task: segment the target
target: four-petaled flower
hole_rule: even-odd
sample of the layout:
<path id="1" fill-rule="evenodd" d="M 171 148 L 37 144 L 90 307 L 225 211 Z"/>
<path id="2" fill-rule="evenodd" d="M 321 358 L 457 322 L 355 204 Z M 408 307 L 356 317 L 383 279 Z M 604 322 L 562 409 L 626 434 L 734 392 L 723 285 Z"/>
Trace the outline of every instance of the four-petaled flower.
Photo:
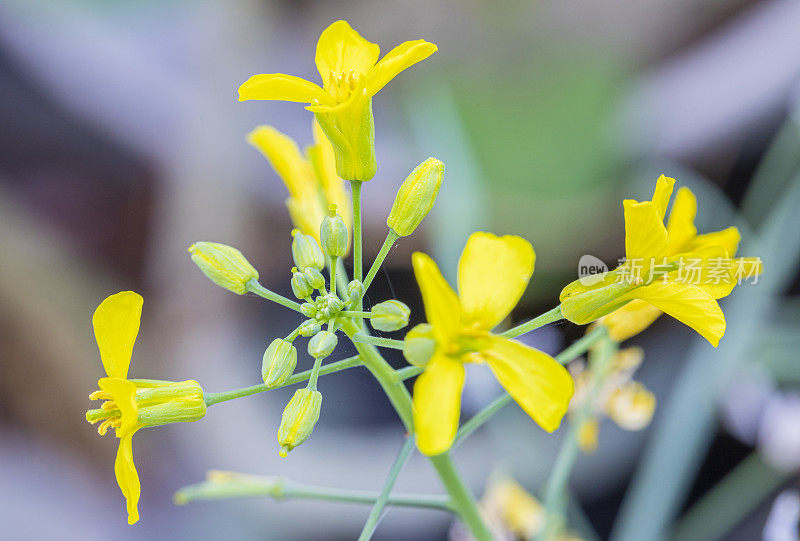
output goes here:
<path id="1" fill-rule="evenodd" d="M 95 311 L 92 322 L 103 365 L 107 375 L 98 381 L 99 389 L 88 396 L 92 400 L 104 400 L 100 408 L 87 411 L 86 420 L 93 424 L 102 420 L 97 432 L 102 436 L 112 427 L 120 441 L 114 467 L 117 482 L 127 502 L 128 523 L 133 524 L 139 520 L 138 503 L 141 489 L 138 474 L 133 460 L 132 435 L 142 427 L 197 420 L 205 416 L 206 408 L 202 389 L 196 381 L 173 382 L 158 380 L 127 379 L 134 344 L 139 330 L 143 298 L 135 292 L 125 291 L 106 298 Z"/>
<path id="2" fill-rule="evenodd" d="M 558 428 L 574 389 L 572 378 L 564 367 L 548 355 L 514 340 L 489 332 L 506 317 L 519 300 L 533 272 L 535 256 L 532 246 L 524 239 L 514 236 L 499 237 L 479 231 L 471 235 L 460 258 L 458 273 L 458 295 L 449 287 L 432 258 L 419 252 L 413 254 L 413 268 L 422 293 L 431 338 L 436 342 L 432 356 L 414 385 L 413 400 L 414 427 L 419 450 L 426 455 L 435 455 L 447 451 L 452 444 L 458 425 L 462 390 L 465 376 L 464 362 L 486 363 L 502 385 L 528 415 L 549 432 Z"/>
<path id="3" fill-rule="evenodd" d="M 279 73 L 254 75 L 239 87 L 239 100 L 273 100 L 308 103 L 307 109 L 314 113 L 322 128 L 334 147 L 338 174 L 342 179 L 368 181 L 374 176 L 376 168 L 374 149 L 374 125 L 371 98 L 400 72 L 433 54 L 437 49 L 436 45 L 421 39 L 405 42 L 395 47 L 379 61 L 379 46 L 366 40 L 345 21 L 339 19 L 323 31 L 317 44 L 315 62 L 323 83 L 322 87 L 299 77 Z"/>

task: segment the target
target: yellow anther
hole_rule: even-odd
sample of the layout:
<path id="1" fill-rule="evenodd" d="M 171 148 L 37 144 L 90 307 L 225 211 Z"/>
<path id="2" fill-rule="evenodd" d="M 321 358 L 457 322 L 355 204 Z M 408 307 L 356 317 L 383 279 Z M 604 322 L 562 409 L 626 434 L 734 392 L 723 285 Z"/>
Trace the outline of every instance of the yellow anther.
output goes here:
<path id="1" fill-rule="evenodd" d="M 119 409 L 116 405 L 116 404 L 113 400 L 109 400 L 107 401 L 102 403 L 100 407 L 102 410 L 107 411 L 114 411 Z"/>
<path id="2" fill-rule="evenodd" d="M 108 428 L 113 427 L 114 421 L 111 419 L 106 419 L 98 426 L 97 431 L 99 435 L 103 436 L 107 433 Z"/>
<path id="3" fill-rule="evenodd" d="M 111 396 L 108 392 L 100 390 L 98 390 L 93 392 L 89 395 L 89 399 L 92 400 L 108 400 L 112 398 Z"/>

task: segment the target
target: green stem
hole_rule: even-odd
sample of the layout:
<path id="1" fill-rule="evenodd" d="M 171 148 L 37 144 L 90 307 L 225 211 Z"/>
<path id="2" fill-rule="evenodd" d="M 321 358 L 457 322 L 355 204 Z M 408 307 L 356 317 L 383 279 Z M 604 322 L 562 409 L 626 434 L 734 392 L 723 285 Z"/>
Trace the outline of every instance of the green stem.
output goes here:
<path id="1" fill-rule="evenodd" d="M 207 406 L 230 400 L 255 394 L 283 387 L 288 386 L 308 380 L 312 374 L 312 370 L 307 370 L 293 375 L 283 384 L 272 388 L 268 388 L 263 384 L 259 384 L 234 390 L 212 393 L 204 392 L 204 398 Z M 319 371 L 319 375 L 324 375 L 359 366 L 363 364 L 359 355 L 358 355 L 322 366 Z"/>
<path id="2" fill-rule="evenodd" d="M 404 348 L 404 341 L 373 336 L 365 334 L 362 331 L 350 337 L 354 342 L 358 342 L 366 344 L 370 344 L 383 347 L 401 350 Z"/>
<path id="3" fill-rule="evenodd" d="M 335 256 L 331 256 L 331 264 L 329 268 L 330 278 L 329 283 L 330 281 L 330 288 L 333 295 L 336 296 L 336 292 L 337 286 L 336 281 L 337 263 L 339 258 Z"/>
<path id="4" fill-rule="evenodd" d="M 354 265 L 354 279 L 361 281 L 363 276 L 362 261 L 362 227 L 361 204 L 361 192 L 362 182 L 358 180 L 350 180 L 351 186 L 353 205 L 353 221 Z"/>
<path id="5" fill-rule="evenodd" d="M 391 228 L 376 258 L 373 262 L 363 283 L 365 292 L 366 292 L 378 271 L 382 265 L 388 253 L 399 237 L 399 235 Z"/>
<path id="6" fill-rule="evenodd" d="M 723 538 L 728 532 L 766 498 L 791 477 L 791 472 L 779 471 L 764 462 L 758 453 L 752 453 L 696 503 L 677 524 L 672 533 L 671 539 L 691 541 L 698 541 Z"/>
<path id="7" fill-rule="evenodd" d="M 557 539 L 565 524 L 565 515 L 567 486 L 573 468 L 579 454 L 579 435 L 581 427 L 591 416 L 596 402 L 608 372 L 608 370 L 617 348 L 617 344 L 611 340 L 606 338 L 601 343 L 600 349 L 590 356 L 590 369 L 593 377 L 593 381 L 589 395 L 576 414 L 570 421 L 569 430 L 557 456 L 548 481 L 545 494 L 545 503 L 544 526 L 537 537 L 538 541 L 551 541 Z"/>
<path id="8" fill-rule="evenodd" d="M 341 316 L 347 317 L 370 318 L 372 317 L 372 313 L 368 311 L 343 311 L 338 314 Z"/>
<path id="9" fill-rule="evenodd" d="M 348 277 L 346 270 L 344 266 L 344 262 L 343 258 L 337 258 L 337 264 L 336 279 L 338 288 L 342 293 L 343 297 L 347 295 Z"/>
<path id="10" fill-rule="evenodd" d="M 478 428 L 484 424 L 494 415 L 514 400 L 508 393 L 504 393 L 477 413 L 471 419 L 464 423 L 457 433 L 454 442 L 455 445 L 468 436 Z M 580 339 L 576 341 L 553 358 L 561 364 L 566 364 L 581 355 L 600 339 L 606 335 L 606 327 L 599 326 Z M 398 374 L 404 370 L 417 367 L 409 367 L 404 369 L 399 370 Z"/>
<path id="11" fill-rule="evenodd" d="M 526 333 L 541 327 L 547 324 L 563 319 L 560 305 L 559 305 L 549 311 L 525 323 L 516 326 L 500 334 L 501 336 L 510 337 L 515 337 Z"/>
<path id="12" fill-rule="evenodd" d="M 479 541 L 490 541 L 492 537 L 480 514 L 475 500 L 456 470 L 448 453 L 429 458 L 439 474 L 452 500 L 452 507 L 470 529 L 474 537 Z M 353 341 L 356 348 L 362 356 L 364 363 L 378 381 L 409 432 L 413 431 L 412 399 L 403 382 L 378 352 L 374 346 Z M 352 339 L 360 330 L 358 325 L 352 320 L 345 320 L 342 330 Z"/>
<path id="13" fill-rule="evenodd" d="M 295 483 L 284 479 L 234 474 L 229 474 L 231 479 L 213 480 L 181 488 L 174 496 L 175 504 L 182 505 L 195 501 L 224 499 L 269 497 L 275 500 L 302 499 L 367 504 L 374 504 L 382 494 L 376 492 L 355 490 L 337 489 Z M 396 493 L 388 496 L 386 503 L 399 506 L 428 508 L 452 511 L 448 496 Z"/>
<path id="14" fill-rule="evenodd" d="M 359 537 L 359 541 L 368 541 L 372 536 L 377 526 L 378 521 L 384 508 L 388 501 L 392 489 L 401 470 L 409 458 L 414 447 L 414 435 L 410 434 L 407 438 L 401 450 L 392 466 L 385 482 L 384 486 L 371 511 Z"/>
<path id="15" fill-rule="evenodd" d="M 424 371 L 424 368 L 419 367 L 415 366 L 410 366 L 400 369 L 396 370 L 396 374 L 399 379 L 405 380 L 420 374 Z"/>
<path id="16" fill-rule="evenodd" d="M 315 357 L 314 365 L 311 370 L 311 373 L 307 388 L 313 391 L 317 389 L 317 383 L 321 365 L 323 357 Z"/>
<path id="17" fill-rule="evenodd" d="M 300 304 L 265 288 L 254 278 L 247 282 L 246 286 L 246 290 L 271 301 L 296 311 L 300 311 Z"/>
<path id="18" fill-rule="evenodd" d="M 460 517 L 469 528 L 474 537 L 479 541 L 491 541 L 493 537 L 481 515 L 478 507 L 471 493 L 462 480 L 456 469 L 449 452 L 430 457 L 431 462 L 439 475 L 452 500 L 453 507 L 458 511 Z"/>

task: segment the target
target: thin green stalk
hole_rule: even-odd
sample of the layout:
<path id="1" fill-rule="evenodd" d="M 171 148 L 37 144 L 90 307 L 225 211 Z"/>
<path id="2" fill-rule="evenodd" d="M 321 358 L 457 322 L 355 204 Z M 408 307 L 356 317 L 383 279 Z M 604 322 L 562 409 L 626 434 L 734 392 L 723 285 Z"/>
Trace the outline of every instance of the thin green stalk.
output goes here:
<path id="1" fill-rule="evenodd" d="M 601 342 L 601 347 L 595 354 L 590 356 L 590 368 L 593 378 L 593 383 L 588 397 L 570 423 L 569 430 L 556 458 L 550 477 L 547 483 L 544 501 L 545 505 L 544 526 L 537 537 L 537 541 L 551 541 L 557 538 L 565 524 L 565 515 L 567 487 L 572 470 L 579 454 L 579 433 L 584 422 L 590 418 L 597 398 L 607 375 L 610 364 L 617 349 L 617 344 L 608 338 Z"/>
<path id="2" fill-rule="evenodd" d="M 312 374 L 312 370 L 307 370 L 293 375 L 283 384 L 272 388 L 268 388 L 263 384 L 259 384 L 234 390 L 212 393 L 204 393 L 205 402 L 207 406 L 230 400 L 255 394 L 266 391 L 288 386 L 308 380 Z M 319 375 L 325 375 L 351 368 L 363 365 L 360 355 L 356 355 L 345 359 L 322 366 L 319 371 Z"/>
<path id="3" fill-rule="evenodd" d="M 349 280 L 346 270 L 344 266 L 344 261 L 341 257 L 337 259 L 337 263 L 336 280 L 338 289 L 342 292 L 342 298 L 344 301 L 347 294 L 347 288 Z"/>
<path id="4" fill-rule="evenodd" d="M 706 494 L 684 516 L 674 528 L 670 539 L 685 541 L 700 541 L 721 539 L 759 504 L 791 477 L 792 472 L 779 471 L 764 462 L 758 453 L 752 453 Z"/>
<path id="5" fill-rule="evenodd" d="M 404 347 L 404 341 L 386 338 L 372 336 L 359 332 L 351 337 L 352 341 L 368 344 L 395 349 L 402 350 Z"/>
<path id="6" fill-rule="evenodd" d="M 439 455 L 428 457 L 439 475 L 452 500 L 453 507 L 458 511 L 460 517 L 469 528 L 474 537 L 479 541 L 491 541 L 493 537 L 481 515 L 478 507 L 472 494 L 461 478 L 456 469 L 448 451 Z"/>
<path id="7" fill-rule="evenodd" d="M 255 279 L 252 279 L 246 283 L 246 290 L 271 301 L 296 311 L 300 311 L 300 304 L 265 288 Z"/>
<path id="8" fill-rule="evenodd" d="M 315 357 L 314 365 L 311 370 L 311 374 L 309 378 L 308 387 L 312 391 L 317 389 L 317 383 L 323 357 Z"/>
<path id="9" fill-rule="evenodd" d="M 399 237 L 399 235 L 391 228 L 376 258 L 373 262 L 363 283 L 365 292 L 367 291 L 375 276 L 382 265 L 388 253 Z"/>
<path id="10" fill-rule="evenodd" d="M 526 333 L 541 327 L 547 324 L 563 319 L 560 305 L 529 321 L 514 327 L 500 334 L 501 336 L 510 337 L 515 337 Z"/>
<path id="11" fill-rule="evenodd" d="M 214 500 L 237 498 L 249 498 L 268 497 L 275 500 L 304 499 L 365 504 L 374 504 L 382 494 L 376 492 L 355 490 L 337 489 L 302 484 L 279 478 L 263 477 L 219 472 L 220 480 L 215 479 L 184 487 L 174 494 L 175 504 L 182 505 L 195 501 Z M 410 494 L 396 493 L 388 496 L 387 504 L 409 507 L 418 507 L 452 511 L 448 497 L 441 495 Z"/>
<path id="12" fill-rule="evenodd" d="M 409 379 L 423 372 L 425 368 L 414 366 L 409 366 L 401 369 L 396 370 L 396 374 L 399 379 L 404 380 Z"/>
<path id="13" fill-rule="evenodd" d="M 481 410 L 470 419 L 464 423 L 457 433 L 454 442 L 454 446 L 458 444 L 478 428 L 484 424 L 494 415 L 513 401 L 512 397 L 507 393 L 503 394 Z M 600 339 L 606 335 L 606 331 L 605 327 L 599 326 L 575 342 L 553 358 L 561 364 L 566 364 L 579 356 Z"/>
<path id="14" fill-rule="evenodd" d="M 452 502 L 452 507 L 470 529 L 474 537 L 479 541 L 490 541 L 492 537 L 480 514 L 475 500 L 456 470 L 448 453 L 444 453 L 433 457 L 429 457 L 447 490 Z M 412 399 L 403 382 L 376 349 L 371 345 L 352 341 L 363 358 L 364 363 L 378 381 L 409 432 L 413 431 Z M 359 332 L 359 326 L 351 320 L 346 320 L 343 326 L 343 330 L 352 340 L 353 336 Z"/>
<path id="15" fill-rule="evenodd" d="M 339 257 L 332 256 L 331 259 L 331 264 L 329 268 L 330 278 L 329 283 L 330 281 L 330 289 L 332 294 L 336 297 L 336 291 L 337 287 L 336 280 L 337 265 Z"/>
<path id="16" fill-rule="evenodd" d="M 382 490 L 371 511 L 359 537 L 359 541 L 368 541 L 372 536 L 376 528 L 382 512 L 388 501 L 392 489 L 401 470 L 406 463 L 414 448 L 414 436 L 412 432 L 407 438 L 390 470 Z"/>
<path id="17" fill-rule="evenodd" d="M 353 227 L 354 271 L 354 279 L 361 281 L 363 276 L 362 261 L 362 227 L 361 204 L 361 190 L 362 182 L 358 180 L 350 180 L 351 186 L 353 206 Z"/>
<path id="18" fill-rule="evenodd" d="M 339 313 L 340 316 L 348 317 L 367 318 L 372 318 L 372 313 L 368 311 L 348 311 L 346 310 Z"/>

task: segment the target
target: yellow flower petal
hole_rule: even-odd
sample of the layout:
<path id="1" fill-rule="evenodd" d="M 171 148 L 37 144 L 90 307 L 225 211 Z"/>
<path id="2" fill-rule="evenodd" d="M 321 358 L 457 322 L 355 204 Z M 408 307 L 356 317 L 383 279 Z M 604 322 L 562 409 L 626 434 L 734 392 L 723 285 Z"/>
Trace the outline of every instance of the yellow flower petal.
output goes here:
<path id="1" fill-rule="evenodd" d="M 478 323 L 482 329 L 489 330 L 502 321 L 518 302 L 528 283 L 534 269 L 535 253 L 530 243 L 521 237 L 508 235 L 501 237 L 478 231 L 470 236 L 459 261 L 458 280 L 459 297 L 461 302 L 463 322 L 467 325 Z"/>
<path id="2" fill-rule="evenodd" d="M 637 202 L 633 200 L 624 200 L 625 229 L 625 239 L 626 259 L 631 260 L 649 260 L 645 262 L 640 262 L 646 270 L 650 259 L 665 255 L 668 242 L 667 232 L 657 208 L 653 202 Z"/>
<path id="3" fill-rule="evenodd" d="M 127 511 L 128 515 L 128 524 L 134 524 L 139 520 L 138 505 L 141 490 L 140 483 L 133 459 L 132 444 L 132 433 L 120 439 L 114 467 L 117 482 L 126 500 Z"/>
<path id="4" fill-rule="evenodd" d="M 238 88 L 239 96 L 238 101 L 255 100 L 272 100 L 305 103 L 331 103 L 331 98 L 319 85 L 296 76 L 277 73 L 275 74 L 259 74 L 252 76 Z"/>
<path id="5" fill-rule="evenodd" d="M 726 252 L 728 257 L 734 256 L 737 250 L 741 237 L 740 233 L 736 227 L 729 227 L 723 230 L 696 236 L 686 247 L 686 251 L 697 251 L 712 246 L 718 246 L 723 248 Z"/>
<path id="6" fill-rule="evenodd" d="M 694 224 L 697 209 L 695 195 L 687 188 L 682 186 L 678 191 L 670 213 L 667 225 L 667 231 L 669 238 L 669 246 L 668 251 L 671 256 L 688 250 L 690 242 L 697 236 L 697 230 Z"/>
<path id="7" fill-rule="evenodd" d="M 379 46 L 365 39 L 344 20 L 340 20 L 333 23 L 322 32 L 318 41 L 315 58 L 316 64 L 326 90 L 340 83 L 334 79 L 351 74 L 357 79 L 368 75 L 378 59 L 380 53 Z"/>
<path id="8" fill-rule="evenodd" d="M 500 383 L 522 408 L 529 415 L 543 428 L 549 432 L 556 430 L 566 412 L 570 400 L 574 392 L 574 382 L 567 369 L 545 353 L 529 347 L 517 341 L 497 336 L 491 336 L 488 345 L 480 351 Z"/>
<path id="9" fill-rule="evenodd" d="M 674 282 L 665 283 L 660 281 L 656 281 L 649 285 L 637 289 L 630 294 L 640 299 L 652 304 L 664 312 L 692 328 L 716 347 L 724 334 L 726 326 L 725 317 L 716 300 L 706 291 L 700 287 Z"/>
<path id="10" fill-rule="evenodd" d="M 247 141 L 262 153 L 285 184 L 291 196 L 299 199 L 317 197 L 313 169 L 307 160 L 302 156 L 298 147 L 294 140 L 271 126 L 261 125 L 252 130 L 247 136 Z"/>
<path id="11" fill-rule="evenodd" d="M 674 187 L 675 179 L 666 176 L 662 174 L 657 181 L 657 182 L 652 201 L 662 221 L 666 214 L 666 210 Z"/>
<path id="12" fill-rule="evenodd" d="M 461 395 L 465 374 L 464 366 L 458 359 L 436 352 L 424 371 L 417 379 L 413 391 L 413 414 L 417 445 L 421 453 L 430 456 L 439 454 L 448 450 L 451 446 L 457 430 L 460 413 Z"/>
<path id="13" fill-rule="evenodd" d="M 658 308 L 642 300 L 635 299 L 603 318 L 602 323 L 608 328 L 609 336 L 617 342 L 621 342 L 641 332 L 651 325 L 662 313 Z"/>
<path id="14" fill-rule="evenodd" d="M 125 291 L 110 296 L 101 303 L 94 313 L 92 321 L 96 340 L 100 352 L 102 363 L 108 376 L 126 379 L 134 345 L 139 330 L 143 299 L 140 295 L 132 291 Z"/>
<path id="15" fill-rule="evenodd" d="M 435 338 L 441 344 L 448 344 L 458 336 L 460 324 L 460 310 L 459 299 L 444 278 L 435 262 L 427 255 L 416 251 L 412 256 L 412 263 L 416 279 L 421 291 L 428 323 L 432 325 Z"/>
<path id="16" fill-rule="evenodd" d="M 371 97 L 380 90 L 392 79 L 405 69 L 427 58 L 438 50 L 437 46 L 422 39 L 407 41 L 395 47 L 381 59 L 373 69 L 367 84 L 367 91 Z"/>

